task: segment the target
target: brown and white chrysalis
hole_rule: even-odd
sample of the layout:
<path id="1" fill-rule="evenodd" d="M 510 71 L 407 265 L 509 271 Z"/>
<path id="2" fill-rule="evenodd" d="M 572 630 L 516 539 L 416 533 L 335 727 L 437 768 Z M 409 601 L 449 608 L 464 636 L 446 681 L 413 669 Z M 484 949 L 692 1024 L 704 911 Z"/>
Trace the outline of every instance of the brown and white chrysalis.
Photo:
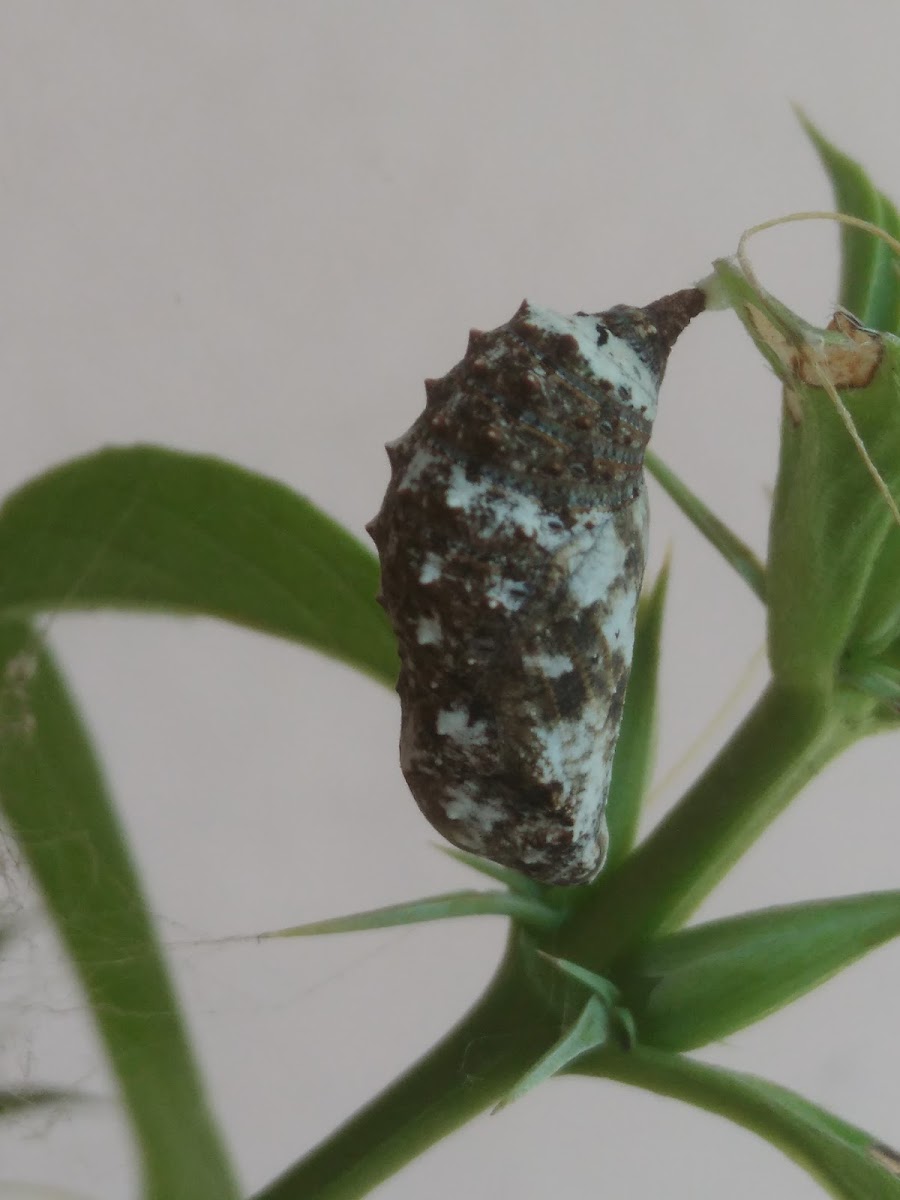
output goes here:
<path id="1" fill-rule="evenodd" d="M 426 382 L 427 407 L 407 433 L 387 447 L 393 474 L 379 514 L 368 526 L 381 560 L 381 596 L 398 638 L 401 668 L 397 689 L 402 703 L 400 754 L 403 773 L 424 816 L 454 845 L 510 867 L 546 884 L 575 885 L 590 881 L 602 867 L 607 839 L 604 813 L 632 653 L 636 609 L 645 564 L 648 512 L 642 466 L 667 357 L 676 337 L 705 304 L 703 292 L 691 288 L 641 308 L 619 306 L 602 313 L 565 316 L 524 302 L 510 322 L 488 333 L 472 331 L 465 358 L 443 378 Z"/>

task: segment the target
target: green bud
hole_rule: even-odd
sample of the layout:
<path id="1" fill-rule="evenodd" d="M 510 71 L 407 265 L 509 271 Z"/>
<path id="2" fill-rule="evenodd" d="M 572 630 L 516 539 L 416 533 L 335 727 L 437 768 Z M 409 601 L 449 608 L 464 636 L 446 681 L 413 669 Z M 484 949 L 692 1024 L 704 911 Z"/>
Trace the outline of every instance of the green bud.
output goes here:
<path id="1" fill-rule="evenodd" d="M 769 655 L 773 673 L 783 685 L 826 694 L 842 679 L 858 687 L 866 674 L 875 677 L 881 664 L 893 664 L 900 648 L 900 531 L 895 496 L 900 495 L 900 339 L 864 328 L 846 313 L 839 312 L 826 330 L 813 327 L 765 293 L 732 262 L 716 263 L 717 284 L 784 385 L 781 451 L 770 525 L 767 577 Z M 886 686 L 881 680 L 878 694 L 883 700 Z"/>

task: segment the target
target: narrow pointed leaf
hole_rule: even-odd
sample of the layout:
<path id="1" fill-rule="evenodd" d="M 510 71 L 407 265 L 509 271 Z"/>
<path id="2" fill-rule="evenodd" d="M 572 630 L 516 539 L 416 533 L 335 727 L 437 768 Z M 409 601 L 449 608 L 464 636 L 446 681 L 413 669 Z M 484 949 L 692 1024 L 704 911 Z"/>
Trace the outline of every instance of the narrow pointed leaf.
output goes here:
<path id="1" fill-rule="evenodd" d="M 478 872 L 505 885 L 512 891 L 528 896 L 540 896 L 547 891 L 542 885 L 526 877 L 519 872 L 492 862 L 477 855 L 448 845 L 436 844 L 436 848 L 449 857 Z"/>
<path id="2" fill-rule="evenodd" d="M 40 642 L 25 624 L 5 621 L 0 630 L 0 812 L 34 878 L 90 1004 L 96 1026 L 115 1072 L 137 1141 L 143 1170 L 145 1200 L 165 1200 L 190 1196 L 192 1200 L 229 1200 L 238 1194 L 211 1116 L 136 873 L 87 737 L 63 681 Z"/>
<path id="3" fill-rule="evenodd" d="M 107 608 L 213 616 L 296 641 L 344 661 L 392 686 L 396 677 L 395 640 L 386 619 L 374 599 L 378 585 L 378 562 L 356 539 L 307 500 L 281 484 L 218 459 L 143 446 L 109 449 L 63 464 L 23 486 L 0 508 L 0 615 L 23 617 L 39 612 Z"/>
<path id="4" fill-rule="evenodd" d="M 657 717 L 657 687 L 662 623 L 669 577 L 669 565 L 667 561 L 647 595 L 642 598 L 638 610 L 632 666 L 627 688 L 621 728 L 616 748 L 607 811 L 609 846 L 605 870 L 609 871 L 625 858 L 632 848 L 635 840 L 643 802 L 653 773 Z"/>
<path id="5" fill-rule="evenodd" d="M 808 1172 L 837 1200 L 900 1200 L 900 1184 L 893 1152 L 863 1131 L 788 1090 L 760 1078 L 707 1065 L 681 1055 L 639 1046 L 627 1053 L 602 1052 L 588 1056 L 570 1067 L 570 1071 L 613 1079 L 683 1101 L 735 1122 L 770 1142 Z M 698 1137 L 698 1151 L 704 1142 Z"/>
<path id="6" fill-rule="evenodd" d="M 620 997 L 619 989 L 608 979 L 578 964 L 563 958 L 559 958 L 541 951 L 542 958 L 549 962 L 563 974 L 574 980 L 586 988 L 609 1008 L 615 1005 Z"/>
<path id="7" fill-rule="evenodd" d="M 535 1087 L 556 1075 L 585 1053 L 605 1044 L 610 1034 L 610 1012 L 606 1003 L 592 996 L 587 1002 L 581 1014 L 571 1028 L 565 1032 L 555 1046 L 533 1066 L 492 1111 L 497 1112 L 511 1103 L 521 1098 Z"/>
<path id="8" fill-rule="evenodd" d="M 841 228 L 842 256 L 840 303 L 869 327 L 893 333 L 897 332 L 900 313 L 900 279 L 895 268 L 895 258 L 888 246 L 864 231 L 845 226 Z M 840 151 L 824 137 L 816 127 L 801 114 L 801 121 L 831 179 L 837 210 L 870 222 L 895 236 L 900 225 L 896 208 L 887 197 L 876 188 L 861 165 Z"/>
<path id="9" fill-rule="evenodd" d="M 616 975 L 625 1002 L 634 1015 L 642 1043 L 673 1050 L 685 1050 L 720 1039 L 786 1005 L 881 944 L 900 934 L 900 894 L 898 890 L 775 908 L 696 926 L 654 941 L 630 959 Z"/>
<path id="10" fill-rule="evenodd" d="M 753 551 L 704 504 L 680 479 L 671 469 L 652 453 L 648 452 L 645 458 L 646 468 L 697 529 L 744 580 L 761 600 L 765 603 L 766 591 L 765 568 Z"/>
<path id="11" fill-rule="evenodd" d="M 505 892 L 482 892 L 470 890 L 448 893 L 418 900 L 258 934 L 260 939 L 312 936 L 386 928 L 445 919 L 481 915 L 498 915 L 508 917 L 523 925 L 540 929 L 552 929 L 559 925 L 562 914 L 537 900 Z"/>
<path id="12" fill-rule="evenodd" d="M 619 1035 L 619 1041 L 626 1046 L 633 1046 L 637 1041 L 637 1028 L 636 1023 L 630 1011 L 619 1004 L 620 996 L 619 989 L 608 979 L 574 962 L 539 951 L 538 953 L 559 971 L 585 988 L 605 1006 L 611 1015 L 611 1024 Z"/>

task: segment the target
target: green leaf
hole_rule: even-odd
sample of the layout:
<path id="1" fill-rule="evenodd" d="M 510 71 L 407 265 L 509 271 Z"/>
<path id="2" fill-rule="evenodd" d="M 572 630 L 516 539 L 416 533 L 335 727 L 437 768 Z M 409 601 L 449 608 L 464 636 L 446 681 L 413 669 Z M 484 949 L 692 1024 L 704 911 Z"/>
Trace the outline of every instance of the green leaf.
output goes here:
<path id="1" fill-rule="evenodd" d="M 560 912 L 536 899 L 501 891 L 484 892 L 467 890 L 444 894 L 348 915 L 257 934 L 258 938 L 278 938 L 310 936 L 386 928 L 445 919 L 478 915 L 497 915 L 509 917 L 522 925 L 544 930 L 556 928 L 563 917 Z"/>
<path id="2" fill-rule="evenodd" d="M 878 946 L 900 934 L 900 890 L 777 907 L 696 926 L 653 941 L 628 960 L 614 976 L 637 1023 L 641 1042 L 665 1049 L 686 1050 L 726 1037 L 796 999 Z"/>
<path id="3" fill-rule="evenodd" d="M 579 1017 L 554 1046 L 526 1073 L 494 1108 L 495 1113 L 521 1098 L 535 1087 L 557 1074 L 585 1053 L 605 1044 L 611 1033 L 611 1014 L 606 1004 L 596 997 L 590 997 Z"/>
<path id="4" fill-rule="evenodd" d="M 709 1066 L 686 1057 L 639 1046 L 626 1054 L 606 1050 L 582 1059 L 568 1069 L 573 1072 L 609 1078 L 690 1103 L 713 1114 L 723 1116 L 766 1139 L 814 1177 L 832 1196 L 842 1200 L 900 1200 L 900 1180 L 897 1176 L 898 1162 L 893 1152 L 866 1133 L 786 1089 L 756 1077 Z"/>
<path id="5" fill-rule="evenodd" d="M 131 858 L 84 730 L 63 681 L 36 635 L 23 623 L 0 622 L 0 802 L 5 827 L 14 838 L 35 879 L 89 1001 L 94 1019 L 120 1086 L 136 1136 L 142 1164 L 146 1200 L 236 1200 L 238 1194 L 213 1121 L 204 1101 L 201 1083 Z"/>
<path id="6" fill-rule="evenodd" d="M 607 978 L 569 960 L 539 951 L 541 957 L 550 963 L 559 971 L 585 988 L 604 1003 L 608 1008 L 612 1008 L 618 1001 L 620 997 L 619 989 Z"/>
<path id="7" fill-rule="evenodd" d="M 869 327 L 896 334 L 900 328 L 900 277 L 897 272 L 895 256 L 887 245 L 862 230 L 845 226 L 841 228 L 842 256 L 840 303 Z M 830 177 L 838 211 L 869 221 L 897 238 L 900 227 L 900 218 L 893 203 L 875 187 L 861 166 L 831 144 L 803 114 L 798 114 Z"/>
<path id="8" fill-rule="evenodd" d="M 628 855 L 634 844 L 642 806 L 653 770 L 656 738 L 658 673 L 662 623 L 669 577 L 669 564 L 667 560 L 649 593 L 642 597 L 638 610 L 632 666 L 628 682 L 621 728 L 616 748 L 606 816 L 609 836 L 609 848 L 604 870 L 610 871 Z"/>
<path id="9" fill-rule="evenodd" d="M 652 453 L 648 452 L 645 457 L 645 464 L 650 473 L 697 529 L 744 580 L 765 604 L 766 592 L 765 568 L 753 551 L 704 504 L 680 479 L 671 469 Z"/>
<path id="10" fill-rule="evenodd" d="M 478 872 L 507 886 L 510 890 L 526 896 L 540 896 L 550 890 L 513 869 L 499 865 L 472 853 L 451 846 L 436 843 L 436 848 L 449 857 Z"/>
<path id="11" fill-rule="evenodd" d="M 375 600 L 379 568 L 374 556 L 341 527 L 288 487 L 220 460 L 145 446 L 106 450 L 59 466 L 13 493 L 0 510 L 0 614 L 21 617 L 40 612 L 108 608 L 214 616 L 304 644 L 340 659 L 393 687 L 397 671 L 394 636 Z"/>
<path id="12" fill-rule="evenodd" d="M 553 956 L 542 951 L 537 952 L 561 973 L 585 988 L 609 1010 L 614 1025 L 622 1043 L 628 1046 L 634 1045 L 637 1040 L 637 1028 L 631 1011 L 619 1004 L 620 996 L 619 989 L 607 978 L 569 960 Z"/>

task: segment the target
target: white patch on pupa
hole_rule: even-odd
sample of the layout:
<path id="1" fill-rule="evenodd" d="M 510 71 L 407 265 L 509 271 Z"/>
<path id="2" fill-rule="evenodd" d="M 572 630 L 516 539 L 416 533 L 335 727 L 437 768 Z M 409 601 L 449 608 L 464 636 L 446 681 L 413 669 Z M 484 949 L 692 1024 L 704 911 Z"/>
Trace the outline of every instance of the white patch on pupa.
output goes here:
<path id="1" fill-rule="evenodd" d="M 616 525 L 608 514 L 603 514 L 603 522 L 590 531 L 586 531 L 573 540 L 570 552 L 571 572 L 568 583 L 570 593 L 579 607 L 588 608 L 604 601 L 609 595 L 610 589 L 616 580 L 623 576 L 629 548 L 623 541 Z"/>
<path id="2" fill-rule="evenodd" d="M 562 720 L 551 726 L 539 726 L 534 729 L 534 737 L 540 748 L 541 781 L 547 783 L 559 782 L 568 787 L 571 780 L 582 773 L 584 765 L 591 757 L 596 747 L 597 731 L 593 724 L 580 718 L 576 720 Z"/>
<path id="3" fill-rule="evenodd" d="M 523 655 L 523 664 L 526 668 L 535 670 L 546 677 L 552 679 L 560 678 L 569 673 L 574 669 L 571 658 L 567 655 L 542 653 L 543 654 Z"/>
<path id="4" fill-rule="evenodd" d="M 455 741 L 470 747 L 482 746 L 486 744 L 487 726 L 484 721 L 470 722 L 469 710 L 462 706 L 459 706 L 439 712 L 436 724 L 437 735 L 450 737 Z"/>
<path id="5" fill-rule="evenodd" d="M 475 846 L 484 844 L 484 839 L 488 837 L 495 826 L 504 819 L 506 814 L 503 806 L 473 793 L 470 786 L 464 784 L 448 788 L 444 810 L 448 818 L 466 827 L 468 844 Z"/>
<path id="6" fill-rule="evenodd" d="M 419 579 L 422 584 L 428 584 L 436 581 L 442 576 L 444 565 L 444 559 L 433 553 L 427 553 L 422 566 L 420 570 Z"/>
<path id="7" fill-rule="evenodd" d="M 407 491 L 416 485 L 422 475 L 432 466 L 441 460 L 425 447 L 419 446 L 408 463 L 403 474 L 398 482 L 397 491 Z"/>
<path id="8" fill-rule="evenodd" d="M 608 646 L 615 650 L 630 650 L 633 639 L 635 614 L 638 598 L 632 587 L 624 579 L 612 590 L 607 602 L 607 610 L 600 623 L 601 633 Z"/>
<path id="9" fill-rule="evenodd" d="M 489 608 L 501 607 L 511 612 L 519 611 L 528 596 L 529 588 L 525 582 L 500 578 L 495 578 L 486 589 L 485 595 Z"/>
<path id="10" fill-rule="evenodd" d="M 470 512 L 477 510 L 482 519 L 477 534 L 483 538 L 491 537 L 504 528 L 519 529 L 528 537 L 536 537 L 546 524 L 549 515 L 536 499 L 505 483 L 484 478 L 469 480 L 462 465 L 454 463 L 451 469 L 446 495 L 447 507 Z"/>
<path id="11" fill-rule="evenodd" d="M 418 622 L 416 635 L 418 644 L 423 645 L 439 644 L 442 636 L 440 621 L 435 618 L 429 617 L 423 617 Z"/>

